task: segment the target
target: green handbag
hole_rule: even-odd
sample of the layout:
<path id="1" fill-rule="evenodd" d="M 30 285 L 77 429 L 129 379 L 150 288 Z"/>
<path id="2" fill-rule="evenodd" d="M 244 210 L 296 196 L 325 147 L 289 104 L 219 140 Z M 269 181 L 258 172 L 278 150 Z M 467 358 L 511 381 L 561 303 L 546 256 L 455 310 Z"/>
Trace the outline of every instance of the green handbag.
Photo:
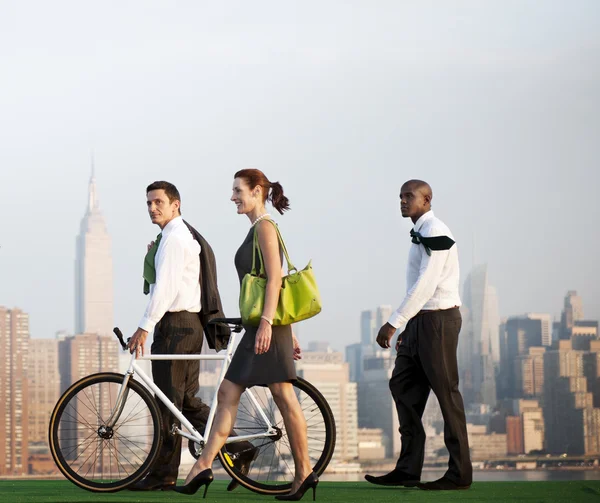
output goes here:
<path id="1" fill-rule="evenodd" d="M 268 220 L 274 225 L 287 262 L 288 274 L 282 278 L 282 284 L 277 307 L 273 320 L 273 325 L 289 325 L 313 317 L 321 311 L 321 299 L 310 260 L 306 267 L 299 271 L 292 264 L 284 242 L 277 226 L 272 220 Z M 255 229 L 253 240 L 253 251 L 252 270 L 244 276 L 241 286 L 239 304 L 243 325 L 258 326 L 263 312 L 265 296 L 265 290 L 267 281 L 262 254 L 259 247 L 257 233 Z M 256 262 L 257 250 L 260 263 L 260 269 L 257 275 Z"/>

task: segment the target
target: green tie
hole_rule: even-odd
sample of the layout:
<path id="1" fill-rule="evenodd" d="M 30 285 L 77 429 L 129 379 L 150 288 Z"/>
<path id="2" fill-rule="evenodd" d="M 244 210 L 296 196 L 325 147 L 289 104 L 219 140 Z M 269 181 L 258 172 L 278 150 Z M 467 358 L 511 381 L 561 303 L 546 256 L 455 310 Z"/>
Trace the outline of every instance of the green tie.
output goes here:
<path id="1" fill-rule="evenodd" d="M 144 261 L 143 275 L 144 281 L 143 291 L 146 296 L 150 292 L 150 284 L 154 284 L 156 280 L 155 257 L 162 237 L 162 232 L 157 237 L 153 245 L 151 246 L 146 255 Z"/>

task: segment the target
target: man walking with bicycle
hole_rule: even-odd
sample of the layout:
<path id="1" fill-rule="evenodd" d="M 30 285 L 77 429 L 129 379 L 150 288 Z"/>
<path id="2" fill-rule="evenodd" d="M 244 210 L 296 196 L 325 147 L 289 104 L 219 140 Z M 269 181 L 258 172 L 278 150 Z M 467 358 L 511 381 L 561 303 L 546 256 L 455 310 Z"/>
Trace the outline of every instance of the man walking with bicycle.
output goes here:
<path id="1" fill-rule="evenodd" d="M 147 187 L 147 207 L 152 222 L 161 228 L 161 232 L 149 246 L 144 262 L 144 293 L 150 296 L 148 305 L 137 329 L 129 341 L 130 353 L 135 351 L 138 357 L 145 354 L 145 342 L 150 331 L 154 330 L 151 354 L 200 354 L 203 342 L 203 325 L 212 317 L 223 316 L 216 278 L 216 266 L 213 252 L 207 242 L 181 218 L 181 197 L 175 185 L 165 181 L 157 181 Z M 152 372 L 155 383 L 197 429 L 203 433 L 211 409 L 195 395 L 199 389 L 199 360 L 152 360 Z M 159 401 L 162 420 L 162 445 L 159 454 L 148 475 L 142 480 L 130 487 L 131 490 L 169 490 L 175 486 L 181 457 L 181 436 L 171 434 L 171 427 L 176 420 L 166 406 Z M 251 457 L 252 445 L 246 442 L 239 442 L 236 447 L 248 454 L 235 460 L 241 470 L 247 470 L 245 457 Z M 219 346 L 214 333 L 207 333 L 211 338 L 211 347 Z"/>

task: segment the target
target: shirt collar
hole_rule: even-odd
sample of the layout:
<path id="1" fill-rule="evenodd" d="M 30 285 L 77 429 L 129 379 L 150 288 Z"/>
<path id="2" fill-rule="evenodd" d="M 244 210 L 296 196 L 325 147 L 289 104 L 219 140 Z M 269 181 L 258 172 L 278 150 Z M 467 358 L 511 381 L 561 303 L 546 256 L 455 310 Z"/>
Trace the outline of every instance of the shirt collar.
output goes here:
<path id="1" fill-rule="evenodd" d="M 435 217 L 434 216 L 433 210 L 429 210 L 429 211 L 423 214 L 417 221 L 414 225 L 414 231 L 419 232 L 425 222 Z"/>
<path id="2" fill-rule="evenodd" d="M 166 237 L 178 227 L 182 224 L 183 224 L 183 220 L 181 216 L 178 216 L 173 219 L 163 228 L 162 233 L 162 238 Z"/>

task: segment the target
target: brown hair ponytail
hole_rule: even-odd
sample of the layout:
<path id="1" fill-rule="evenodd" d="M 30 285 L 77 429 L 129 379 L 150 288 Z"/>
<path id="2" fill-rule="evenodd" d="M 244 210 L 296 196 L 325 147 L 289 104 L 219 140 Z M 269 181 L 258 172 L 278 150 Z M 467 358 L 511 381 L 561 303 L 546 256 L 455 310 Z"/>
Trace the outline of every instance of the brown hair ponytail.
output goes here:
<path id="1" fill-rule="evenodd" d="M 271 186 L 271 190 L 268 198 L 275 209 L 281 214 L 285 211 L 290 209 L 289 200 L 284 194 L 282 186 L 279 182 L 274 182 L 270 184 Z"/>
<path id="2" fill-rule="evenodd" d="M 283 188 L 279 182 L 270 182 L 261 170 L 253 169 L 243 169 L 234 174 L 234 178 L 243 178 L 247 183 L 251 190 L 260 185 L 263 190 L 263 202 L 269 201 L 276 210 L 281 214 L 290 209 L 289 200 L 284 194 Z"/>

